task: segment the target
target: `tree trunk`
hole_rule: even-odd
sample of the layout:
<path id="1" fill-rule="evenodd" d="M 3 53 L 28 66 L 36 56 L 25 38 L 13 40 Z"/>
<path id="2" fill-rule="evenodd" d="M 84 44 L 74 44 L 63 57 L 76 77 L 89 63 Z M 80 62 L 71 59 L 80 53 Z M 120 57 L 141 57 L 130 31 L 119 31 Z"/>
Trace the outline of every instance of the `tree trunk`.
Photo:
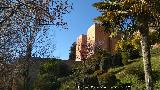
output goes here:
<path id="1" fill-rule="evenodd" d="M 144 26 L 143 30 L 140 31 L 141 35 L 141 42 L 142 52 L 143 58 L 144 70 L 145 76 L 146 90 L 153 90 L 153 87 L 152 74 L 151 59 L 150 50 L 149 35 L 149 28 L 145 27 Z"/>
<path id="2" fill-rule="evenodd" d="M 27 47 L 27 52 L 26 63 L 25 61 L 26 65 L 26 71 L 25 84 L 25 90 L 29 90 L 30 88 L 30 74 L 29 76 L 30 68 L 30 62 L 32 55 L 31 57 L 32 51 L 32 45 L 28 44 L 30 45 Z"/>
<path id="3" fill-rule="evenodd" d="M 30 73 L 29 75 L 30 71 L 30 64 L 31 66 L 30 62 L 31 64 L 32 53 L 32 49 L 31 38 L 30 41 L 27 42 L 28 46 L 27 44 L 26 56 L 25 60 L 26 58 L 25 63 L 25 71 L 24 84 L 24 89 L 26 90 L 30 90 Z"/>
<path id="4" fill-rule="evenodd" d="M 17 90 L 17 87 L 15 78 L 13 78 L 12 85 L 12 90 Z"/>

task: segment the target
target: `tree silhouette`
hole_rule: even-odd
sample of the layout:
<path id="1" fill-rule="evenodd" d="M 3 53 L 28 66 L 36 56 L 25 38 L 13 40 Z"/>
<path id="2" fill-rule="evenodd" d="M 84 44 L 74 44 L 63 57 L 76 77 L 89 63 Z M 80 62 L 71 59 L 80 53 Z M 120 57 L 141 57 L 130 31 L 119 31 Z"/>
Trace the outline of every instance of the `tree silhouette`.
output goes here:
<path id="1" fill-rule="evenodd" d="M 12 73 L 16 70 L 20 71 L 23 69 L 24 75 L 23 73 L 24 81 L 24 88 L 25 90 L 29 90 L 30 88 L 30 77 L 29 75 L 30 67 L 32 64 L 33 47 L 35 47 L 37 43 L 43 43 L 42 39 L 45 38 L 49 38 L 47 35 L 47 31 L 52 30 L 49 28 L 53 25 L 57 26 L 61 26 L 62 28 L 67 29 L 67 24 L 63 19 L 64 15 L 69 13 L 72 8 L 72 6 L 69 2 L 68 0 L 38 0 L 40 1 L 34 0 L 1 0 L 0 3 L 0 18 L 1 16 L 0 23 L 0 32 L 3 32 L 0 37 L 0 41 L 1 39 L 3 41 L 0 43 L 3 47 L 5 47 L 0 49 L 0 54 L 2 58 L 3 56 L 3 63 L 2 64 L 6 66 L 5 64 L 10 65 L 8 66 L 14 65 L 13 70 L 12 68 Z M 46 50 L 42 49 L 35 53 L 39 53 L 40 55 L 44 55 L 48 50 L 49 47 L 45 46 Z M 21 66 L 19 62 L 19 68 L 15 68 L 18 67 L 15 63 L 18 63 L 17 58 L 23 58 L 23 61 L 21 61 Z M 11 86 L 6 85 L 5 88 L 6 89 Z M 10 53 L 6 56 L 7 55 L 2 53 Z M 38 48 L 44 47 L 43 45 Z M 6 41 L 7 42 L 9 43 L 7 45 Z M 13 74 L 14 75 L 19 75 L 17 74 Z M 10 55 L 10 57 L 7 56 Z M 0 69 L 0 70 L 4 70 L 2 69 Z"/>

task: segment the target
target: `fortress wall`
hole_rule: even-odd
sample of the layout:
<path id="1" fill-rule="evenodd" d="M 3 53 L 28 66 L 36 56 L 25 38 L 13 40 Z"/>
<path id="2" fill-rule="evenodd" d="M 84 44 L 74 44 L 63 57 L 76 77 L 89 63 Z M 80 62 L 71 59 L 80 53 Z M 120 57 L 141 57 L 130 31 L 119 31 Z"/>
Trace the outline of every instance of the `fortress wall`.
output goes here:
<path id="1" fill-rule="evenodd" d="M 88 28 L 87 35 L 81 35 L 77 38 L 76 53 L 76 61 L 80 61 L 84 59 L 86 59 L 95 53 L 95 48 L 97 48 L 97 47 L 105 50 L 109 52 L 114 53 L 114 50 L 116 42 L 120 39 L 120 33 L 118 36 L 111 38 L 109 36 L 110 34 L 104 31 L 104 28 L 98 24 L 96 24 L 92 25 L 89 29 Z"/>
<path id="2" fill-rule="evenodd" d="M 87 52 L 88 56 L 87 54 L 88 57 L 92 55 L 94 53 L 95 39 L 95 24 L 93 25 L 88 29 L 87 34 L 87 51 L 88 53 Z"/>
<path id="3" fill-rule="evenodd" d="M 101 26 L 97 24 L 94 25 L 96 25 L 95 30 L 96 28 L 95 32 L 96 30 L 95 34 L 95 38 L 96 46 L 107 51 L 110 51 L 110 44 L 109 33 L 108 33 L 104 31 L 104 27 Z"/>
<path id="4" fill-rule="evenodd" d="M 83 58 L 87 58 L 85 57 L 86 51 L 84 50 L 86 50 L 87 36 L 85 35 L 81 35 L 77 38 L 76 47 L 76 61 L 81 61 Z"/>

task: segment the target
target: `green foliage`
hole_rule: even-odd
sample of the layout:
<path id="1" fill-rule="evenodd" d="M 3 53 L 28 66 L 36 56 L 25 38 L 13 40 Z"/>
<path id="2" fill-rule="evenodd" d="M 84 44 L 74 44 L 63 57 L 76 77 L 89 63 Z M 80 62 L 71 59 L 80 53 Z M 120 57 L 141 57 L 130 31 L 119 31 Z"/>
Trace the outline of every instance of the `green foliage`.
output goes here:
<path id="1" fill-rule="evenodd" d="M 70 48 L 69 59 L 70 60 L 75 60 L 76 58 L 76 42 L 74 42 Z"/>
<path id="2" fill-rule="evenodd" d="M 122 57 L 122 62 L 124 65 L 128 64 L 128 60 L 131 59 L 132 60 L 140 57 L 140 40 L 139 35 L 135 35 L 126 40 L 122 39 L 124 40 L 119 40 L 116 45 L 115 49 L 116 53 L 120 53 Z"/>
<path id="3" fill-rule="evenodd" d="M 86 67 L 94 71 L 99 70 L 101 65 L 99 64 L 102 63 L 104 67 L 104 64 L 107 64 L 107 62 L 105 63 L 104 61 L 108 59 L 109 59 L 110 54 L 105 51 L 106 50 L 98 49 L 100 50 L 96 50 L 96 53 L 86 60 L 85 63 Z M 103 60 L 103 61 L 102 62 L 102 60 Z M 108 65 L 109 65 L 109 64 L 108 63 Z"/>
<path id="4" fill-rule="evenodd" d="M 122 40 L 118 41 L 116 45 L 115 50 L 117 53 L 121 53 L 122 59 L 123 66 L 124 64 L 125 66 L 128 62 L 129 57 L 128 56 L 128 52 L 127 52 L 130 46 L 130 42 L 126 40 Z"/>
<path id="5" fill-rule="evenodd" d="M 89 68 L 85 68 L 87 69 L 84 69 L 84 73 L 87 74 L 93 74 L 95 69 L 91 68 L 93 69 Z"/>
<path id="6" fill-rule="evenodd" d="M 154 31 L 149 33 L 150 39 L 150 45 L 153 45 L 160 42 L 159 37 L 160 39 L 159 35 L 160 35 L 158 31 Z"/>
<path id="7" fill-rule="evenodd" d="M 93 75 L 98 76 L 96 75 L 101 75 L 105 72 L 101 70 L 96 70 L 98 71 L 95 71 Z"/>
<path id="8" fill-rule="evenodd" d="M 160 78 L 158 82 L 157 80 L 156 83 L 154 85 L 154 89 L 156 90 L 160 89 Z M 160 73 L 159 72 L 159 74 L 160 74 Z"/>
<path id="9" fill-rule="evenodd" d="M 127 65 L 122 68 L 123 67 L 113 68 L 115 69 L 110 69 L 109 72 L 113 73 L 117 73 L 115 74 L 117 78 L 122 82 L 120 83 L 131 83 L 132 85 L 132 86 L 131 90 L 145 90 L 145 86 L 144 75 L 142 58 L 140 58 L 133 61 L 136 61 L 132 63 Z M 156 55 L 155 55 L 151 58 L 152 64 L 152 66 L 153 70 L 152 68 L 153 73 L 154 87 L 155 90 L 159 90 L 160 88 L 159 86 L 160 82 L 159 83 L 160 79 L 160 75 L 159 68 L 160 70 L 159 62 L 159 58 L 158 54 Z"/>
<path id="10" fill-rule="evenodd" d="M 128 41 L 132 43 L 130 44 L 134 47 L 132 48 L 138 50 L 141 48 L 140 43 L 140 33 L 139 32 L 135 32 L 133 35 Z"/>
<path id="11" fill-rule="evenodd" d="M 160 55 L 160 48 L 155 48 L 157 49 L 151 49 L 151 54 L 155 56 Z"/>
<path id="12" fill-rule="evenodd" d="M 153 25 L 155 26 L 159 26 L 159 17 L 160 13 L 159 4 L 160 4 L 159 0 L 120 0 L 105 0 L 98 2 L 93 4 L 93 5 L 101 14 L 101 16 L 97 17 L 95 20 L 103 24 L 107 29 L 104 30 L 108 30 L 108 28 L 111 28 L 112 32 L 122 31 L 123 32 L 127 30 L 132 33 L 136 31 L 139 31 L 141 35 L 142 45 L 141 43 L 143 56 L 144 65 L 144 69 L 146 77 L 146 88 L 147 90 L 151 89 L 152 90 L 153 88 L 152 78 L 151 74 L 152 68 L 151 69 L 150 55 L 149 50 L 150 52 L 149 35 L 149 27 Z M 127 55 L 124 58 L 128 55 L 124 54 L 125 55 Z M 125 49 L 127 50 L 126 47 Z M 121 56 L 123 57 L 123 55 Z M 151 78 L 148 78 L 149 77 Z"/>
<path id="13" fill-rule="evenodd" d="M 126 52 L 121 52 L 122 57 L 122 61 L 123 65 L 127 65 L 128 63 L 128 53 Z"/>
<path id="14" fill-rule="evenodd" d="M 66 64 L 62 62 L 61 62 L 57 65 L 58 69 L 57 67 L 58 75 L 59 77 L 63 77 L 67 76 L 71 74 L 71 70 L 70 66 L 69 66 Z"/>
<path id="15" fill-rule="evenodd" d="M 115 75 L 110 73 L 103 73 L 103 74 L 98 76 L 98 80 L 101 86 L 104 86 L 108 88 L 106 89 L 112 89 L 110 88 L 116 84 L 118 80 L 117 80 Z"/>
<path id="16" fill-rule="evenodd" d="M 122 67 L 118 67 L 110 68 L 108 71 L 108 73 L 116 74 L 124 70 L 125 67 L 123 65 Z"/>
<path id="17" fill-rule="evenodd" d="M 132 85 L 131 85 L 131 90 L 145 90 L 145 82 L 143 81 L 138 80 L 138 77 L 134 75 L 127 75 L 122 77 L 122 78 L 120 78 L 122 84 L 125 84 L 125 83 L 131 83 Z M 123 78 L 123 77 L 125 77 Z M 118 78 L 118 77 L 117 78 Z"/>
<path id="18" fill-rule="evenodd" d="M 136 49 L 131 49 L 128 54 L 129 54 L 129 59 L 133 60 L 134 59 L 141 57 L 140 54 L 140 50 Z"/>
<path id="19" fill-rule="evenodd" d="M 127 83 L 131 83 L 132 84 L 132 88 L 130 89 L 135 90 L 143 90 L 145 87 L 144 74 L 142 61 L 137 61 L 135 62 L 134 62 L 125 66 L 123 69 L 123 70 L 118 71 L 116 75 L 119 80 L 120 78 L 121 83 L 123 84 Z"/>
<path id="20" fill-rule="evenodd" d="M 106 26 L 106 27 L 114 29 L 116 27 L 120 27 L 121 29 L 125 29 L 126 26 L 130 31 L 138 31 L 139 24 L 143 24 L 147 22 L 149 23 L 153 23 L 157 21 L 155 20 L 159 20 L 158 19 L 157 15 L 158 16 L 160 12 L 159 11 L 159 7 L 158 9 L 160 2 L 158 0 L 154 0 L 153 2 L 148 1 L 144 1 L 126 0 L 121 1 L 111 0 L 105 0 L 98 2 L 93 4 L 93 5 L 96 9 L 102 13 L 103 14 L 95 19 L 95 20 L 100 22 L 108 24 Z M 134 20 L 130 23 L 125 23 L 126 21 L 126 19 L 129 19 Z M 151 6 L 148 6 L 149 5 Z M 102 11 L 104 12 L 101 12 Z M 125 27 L 124 25 L 125 24 Z"/>
<path id="21" fill-rule="evenodd" d="M 86 67 L 91 70 L 95 71 L 99 69 L 100 67 L 99 68 L 100 60 L 102 59 L 96 59 L 96 57 L 88 59 L 87 59 L 85 63 Z"/>
<path id="22" fill-rule="evenodd" d="M 37 83 L 35 85 L 37 86 L 33 89 L 38 90 L 58 90 L 59 86 L 60 88 L 60 83 L 54 75 L 49 74 L 45 74 L 41 75 L 39 73 L 38 78 L 35 83 Z"/>
<path id="23" fill-rule="evenodd" d="M 71 71 L 69 66 L 64 63 L 60 61 L 54 61 L 50 60 L 52 61 L 48 61 L 42 65 L 41 64 L 40 70 L 40 74 L 44 74 L 49 73 L 54 75 L 58 77 L 63 77 L 69 75 Z"/>
<path id="24" fill-rule="evenodd" d="M 107 72 L 102 71 L 104 70 L 97 69 L 99 70 L 94 70 L 92 69 L 93 72 L 89 74 L 83 71 L 87 70 L 91 70 L 90 69 L 89 67 L 83 68 L 82 66 L 84 65 L 81 63 L 75 64 L 74 68 L 73 66 L 74 72 L 74 73 L 66 77 L 60 78 L 57 80 L 61 82 L 61 88 L 60 86 L 59 90 L 76 90 L 78 89 L 78 85 L 80 86 L 79 88 L 83 90 L 85 86 L 89 88 L 84 90 L 94 90 L 96 89 L 91 88 L 91 86 L 102 87 L 106 87 L 107 89 L 108 90 L 145 90 L 145 85 L 143 67 L 142 61 L 141 59 L 143 58 L 133 59 L 134 62 L 128 64 L 121 67 L 113 67 L 109 68 Z M 159 62 L 158 54 L 156 53 L 158 55 L 154 55 L 154 57 L 152 57 L 153 73 L 153 77 L 154 81 L 155 89 L 159 89 L 160 79 L 160 72 L 157 71 L 160 69 Z M 107 57 L 103 57 L 100 59 L 105 58 Z M 127 86 L 131 86 L 132 87 L 127 87 Z M 98 89 L 95 90 L 99 90 L 100 89 Z M 98 82 L 97 80 L 98 78 Z"/>
<path id="25" fill-rule="evenodd" d="M 134 75 L 138 77 L 138 80 L 144 80 L 144 74 L 143 65 L 131 64 L 131 65 L 126 68 L 125 68 L 123 73 L 126 75 Z"/>
<path id="26" fill-rule="evenodd" d="M 90 86 L 88 87 L 93 86 L 99 86 L 99 84 L 97 76 L 91 75 L 88 76 L 83 79 L 83 86 Z"/>
<path id="27" fill-rule="evenodd" d="M 37 90 L 59 90 L 59 88 L 61 84 L 60 80 L 58 80 L 58 78 L 65 77 L 69 75 L 70 73 L 71 75 L 71 71 L 69 67 L 64 63 L 58 60 L 52 60 L 44 62 L 40 67 L 40 70 L 36 80 L 34 88 Z"/>
<path id="28" fill-rule="evenodd" d="M 120 54 L 110 55 L 112 54 L 105 52 L 107 51 L 101 50 L 97 50 L 97 52 L 85 61 L 85 64 L 87 68 L 85 68 L 86 71 L 90 71 L 87 73 L 93 74 L 91 73 L 95 73 L 93 72 L 99 70 L 106 72 L 107 72 L 109 68 L 116 66 L 122 66 L 123 65 L 122 60 L 122 58 Z"/>
<path id="29" fill-rule="evenodd" d="M 122 59 L 122 55 L 118 53 L 115 54 L 111 57 L 112 61 L 112 67 L 119 66 L 123 66 Z"/>
<path id="30" fill-rule="evenodd" d="M 111 66 L 112 60 L 111 62 L 111 57 L 110 56 L 106 56 L 102 58 L 100 64 L 100 70 L 104 71 L 108 71 L 108 70 Z"/>
<path id="31" fill-rule="evenodd" d="M 63 83 L 59 89 L 60 90 L 77 90 L 77 87 L 75 83 L 77 82 L 73 80 L 67 80 L 67 82 Z"/>

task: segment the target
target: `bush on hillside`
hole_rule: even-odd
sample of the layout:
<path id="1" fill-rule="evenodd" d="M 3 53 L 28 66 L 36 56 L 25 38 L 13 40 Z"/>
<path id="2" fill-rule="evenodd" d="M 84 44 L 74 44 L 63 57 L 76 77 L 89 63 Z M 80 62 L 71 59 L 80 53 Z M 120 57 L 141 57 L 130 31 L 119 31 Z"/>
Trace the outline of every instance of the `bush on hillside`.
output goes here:
<path id="1" fill-rule="evenodd" d="M 93 74 L 94 73 L 94 69 L 88 68 L 86 68 L 83 70 L 85 74 Z"/>
<path id="2" fill-rule="evenodd" d="M 38 75 L 38 77 L 36 81 L 35 80 L 35 85 L 34 89 L 37 90 L 58 90 L 60 86 L 60 83 L 54 75 L 48 74 L 44 74 L 42 75 Z"/>
<path id="3" fill-rule="evenodd" d="M 96 70 L 98 71 L 95 71 L 93 75 L 97 76 L 95 75 L 101 75 L 105 72 L 101 70 Z"/>
<path id="4" fill-rule="evenodd" d="M 57 67 L 58 75 L 60 77 L 65 77 L 71 74 L 71 70 L 70 66 L 69 66 L 66 64 L 62 62 L 61 62 L 59 63 L 58 63 L 56 67 Z"/>
<path id="5" fill-rule="evenodd" d="M 129 59 L 128 57 L 128 53 L 126 52 L 121 52 L 122 57 L 122 61 L 123 65 L 127 65 L 128 63 L 128 59 Z"/>
<path id="6" fill-rule="evenodd" d="M 121 54 L 118 53 L 116 54 L 111 57 L 112 61 L 112 67 L 119 66 L 123 66 L 122 59 L 122 58 Z"/>
<path id="7" fill-rule="evenodd" d="M 84 86 L 99 86 L 99 84 L 97 76 L 92 75 L 88 75 L 90 76 L 85 77 L 83 81 Z"/>
<path id="8" fill-rule="evenodd" d="M 111 66 L 112 60 L 111 62 L 111 57 L 110 56 L 106 56 L 102 58 L 100 64 L 100 70 L 105 71 L 107 72 L 108 70 Z"/>
<path id="9" fill-rule="evenodd" d="M 86 67 L 85 69 L 89 69 L 93 71 L 99 70 L 100 66 L 99 68 L 100 60 L 99 58 L 98 60 L 98 56 L 93 56 L 89 58 L 88 58 L 85 63 Z"/>
<path id="10" fill-rule="evenodd" d="M 128 60 L 131 59 L 132 60 L 140 57 L 140 41 L 139 37 L 135 36 L 133 36 L 133 37 L 127 40 L 119 40 L 116 45 L 115 47 L 115 51 L 116 53 L 120 53 L 122 57 L 122 61 L 124 65 L 128 64 Z"/>
<path id="11" fill-rule="evenodd" d="M 73 79 L 69 79 L 65 80 L 62 84 L 61 82 L 61 85 L 59 89 L 60 90 L 77 90 L 78 85 L 77 87 L 76 85 L 76 81 Z"/>
<path id="12" fill-rule="evenodd" d="M 118 80 L 117 80 L 115 75 L 110 73 L 103 73 L 103 74 L 98 76 L 98 81 L 99 79 L 100 86 L 106 87 L 108 89 L 112 89 L 110 88 L 116 84 Z"/>
<path id="13" fill-rule="evenodd" d="M 86 68 L 91 69 L 89 70 L 95 71 L 100 69 L 100 67 L 103 68 L 101 67 L 105 68 L 109 66 L 105 66 L 106 64 L 109 65 L 110 63 L 110 57 L 109 59 L 110 54 L 108 53 L 107 52 L 107 51 L 99 49 L 99 50 L 96 51 L 95 54 L 88 58 L 85 62 Z"/>
<path id="14" fill-rule="evenodd" d="M 71 74 L 71 70 L 69 66 L 66 66 L 68 65 L 64 63 L 58 60 L 59 61 L 55 60 L 56 61 L 50 60 L 52 61 L 47 61 L 40 66 L 40 70 L 36 80 L 34 88 L 37 90 L 58 90 L 60 86 L 60 82 L 61 83 L 58 79 L 58 78 L 65 77 Z"/>
<path id="15" fill-rule="evenodd" d="M 151 32 L 149 33 L 150 39 L 150 45 L 153 45 L 160 42 L 159 38 L 160 34 L 160 32 L 156 31 Z"/>
<path id="16" fill-rule="evenodd" d="M 134 60 L 132 59 L 136 59 L 140 57 L 141 57 L 140 54 L 140 50 L 131 48 L 129 51 L 129 53 L 128 54 L 130 55 L 128 55 L 129 59 Z"/>
<path id="17" fill-rule="evenodd" d="M 88 90 L 92 90 L 94 86 L 95 87 L 99 87 L 99 84 L 97 76 L 92 75 L 88 75 L 86 76 L 82 79 L 80 79 L 76 82 L 76 86 L 81 90 L 85 90 L 83 89 Z M 87 89 L 84 88 L 89 88 Z"/>
<path id="18" fill-rule="evenodd" d="M 119 66 L 123 66 L 122 59 L 122 58 L 121 54 L 117 53 L 117 54 L 111 56 L 111 54 L 106 52 L 107 51 L 101 50 L 103 51 L 98 51 L 93 55 L 85 61 L 86 68 L 85 69 L 86 73 L 89 74 L 93 74 L 95 70 L 96 71 L 99 70 L 106 71 L 107 73 L 107 71 L 110 67 Z"/>
<path id="19" fill-rule="evenodd" d="M 68 75 L 71 74 L 71 68 L 66 64 L 60 61 L 47 61 L 47 62 L 41 65 L 40 68 L 40 74 L 44 74 L 49 73 L 54 75 L 58 77 L 63 77 Z"/>

